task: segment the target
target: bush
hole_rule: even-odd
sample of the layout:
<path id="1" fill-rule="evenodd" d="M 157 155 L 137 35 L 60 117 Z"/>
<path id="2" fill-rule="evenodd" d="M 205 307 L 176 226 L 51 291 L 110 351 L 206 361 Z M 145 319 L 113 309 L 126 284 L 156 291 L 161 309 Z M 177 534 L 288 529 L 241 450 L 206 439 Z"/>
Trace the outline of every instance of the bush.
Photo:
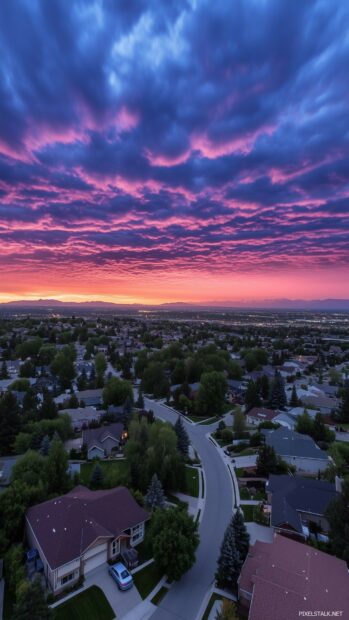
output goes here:
<path id="1" fill-rule="evenodd" d="M 244 431 L 240 432 L 236 432 L 232 433 L 233 437 L 234 440 L 247 439 L 251 438 L 250 437 L 250 435 L 248 431 Z"/>
<path id="2" fill-rule="evenodd" d="M 260 445 L 261 445 L 262 439 L 261 435 L 257 430 L 257 432 L 250 436 L 250 441 L 249 443 L 251 447 L 256 447 Z"/>
<path id="3" fill-rule="evenodd" d="M 233 437 L 233 434 L 231 430 L 226 428 L 221 431 L 221 437 L 222 441 L 227 442 L 227 443 L 232 441 Z"/>

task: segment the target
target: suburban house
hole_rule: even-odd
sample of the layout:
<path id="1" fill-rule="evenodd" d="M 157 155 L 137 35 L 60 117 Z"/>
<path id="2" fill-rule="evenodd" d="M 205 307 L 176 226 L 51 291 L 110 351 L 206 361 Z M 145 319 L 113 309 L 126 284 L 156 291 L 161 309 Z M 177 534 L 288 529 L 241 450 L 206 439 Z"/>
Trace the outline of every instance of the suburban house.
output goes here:
<path id="1" fill-rule="evenodd" d="M 327 534 L 329 529 L 329 525 L 325 515 L 328 506 L 338 495 L 335 484 L 321 480 L 315 480 L 311 478 L 303 478 L 298 476 L 280 475 L 271 475 L 266 483 L 267 500 L 271 507 L 271 525 L 276 532 L 283 533 L 289 536 L 305 539 L 312 533 Z"/>
<path id="2" fill-rule="evenodd" d="M 238 583 L 238 596 L 241 609 L 248 613 L 248 620 L 293 620 L 300 617 L 300 610 L 307 615 L 315 610 L 340 610 L 342 618 L 349 617 L 349 577 L 346 562 L 309 546 L 286 537 L 275 534 L 272 544 L 257 541 L 251 546 L 241 571 Z"/>
<path id="3" fill-rule="evenodd" d="M 106 412 L 102 410 L 97 410 L 91 406 L 85 406 L 87 407 L 69 408 L 60 410 L 58 414 L 66 414 L 70 417 L 72 424 L 73 429 L 77 431 L 81 430 L 83 427 L 87 427 L 93 421 L 99 421 L 100 417 Z"/>
<path id="4" fill-rule="evenodd" d="M 87 450 L 87 459 L 91 460 L 94 458 L 98 458 L 102 459 L 118 451 L 122 442 L 126 437 L 123 424 L 119 423 L 115 423 L 95 429 L 83 430 L 82 437 L 82 441 Z"/>
<path id="5" fill-rule="evenodd" d="M 246 415 L 246 423 L 252 425 L 257 426 L 263 422 L 273 422 L 275 417 L 279 414 L 275 410 L 261 407 L 253 407 Z"/>
<path id="6" fill-rule="evenodd" d="M 150 515 L 138 505 L 128 489 L 121 487 L 100 491 L 92 491 L 80 485 L 67 494 L 29 508 L 26 514 L 26 533 L 28 542 L 31 548 L 37 550 L 44 567 L 44 573 L 48 587 L 56 594 L 77 582 L 80 577 L 109 560 L 114 560 L 125 550 L 140 543 L 144 537 L 144 525 Z"/>
<path id="7" fill-rule="evenodd" d="M 337 409 L 338 409 L 340 402 L 337 398 L 333 398 L 326 396 L 304 396 L 302 399 L 302 403 L 307 407 L 313 407 L 320 411 L 320 413 L 326 414 L 330 414 Z"/>
<path id="8" fill-rule="evenodd" d="M 276 454 L 289 464 L 295 466 L 298 471 L 310 473 L 316 473 L 319 471 L 324 471 L 330 462 L 329 456 L 319 448 L 312 438 L 306 435 L 300 434 L 292 430 L 281 427 L 275 430 L 263 429 L 261 431 L 265 438 L 266 443 L 274 448 Z"/>

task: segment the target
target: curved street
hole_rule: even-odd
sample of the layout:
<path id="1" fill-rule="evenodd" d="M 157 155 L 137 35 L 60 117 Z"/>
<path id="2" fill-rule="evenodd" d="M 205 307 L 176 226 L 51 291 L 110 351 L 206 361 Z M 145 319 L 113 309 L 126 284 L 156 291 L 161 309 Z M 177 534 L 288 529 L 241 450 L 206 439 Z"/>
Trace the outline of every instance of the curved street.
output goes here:
<path id="1" fill-rule="evenodd" d="M 168 593 L 152 616 L 152 620 L 195 620 L 202 605 L 205 596 L 213 584 L 218 555 L 224 532 L 232 513 L 233 499 L 230 475 L 226 466 L 214 445 L 206 437 L 207 432 L 215 428 L 216 423 L 209 426 L 186 423 L 186 427 L 193 447 L 199 454 L 205 473 L 205 506 L 202 519 L 199 527 L 200 541 L 196 556 L 196 563 L 182 578 L 179 582 L 174 583 Z M 154 410 L 155 416 L 174 424 L 178 415 L 162 404 L 145 397 L 145 408 Z"/>

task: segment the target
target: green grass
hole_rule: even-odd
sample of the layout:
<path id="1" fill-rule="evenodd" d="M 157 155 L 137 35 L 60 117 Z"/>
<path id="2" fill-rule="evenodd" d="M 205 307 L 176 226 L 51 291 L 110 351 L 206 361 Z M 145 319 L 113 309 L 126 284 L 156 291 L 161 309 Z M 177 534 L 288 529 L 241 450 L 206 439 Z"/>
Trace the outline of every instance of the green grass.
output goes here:
<path id="1" fill-rule="evenodd" d="M 115 616 L 114 612 L 101 589 L 97 586 L 93 586 L 78 594 L 54 609 L 54 620 L 97 620 L 113 620 Z"/>
<path id="2" fill-rule="evenodd" d="M 209 418 L 205 420 L 200 421 L 199 424 L 202 425 L 206 425 L 213 424 L 215 422 L 220 420 L 220 417 L 215 416 L 210 418 Z"/>
<path id="3" fill-rule="evenodd" d="M 166 497 L 167 497 L 167 500 L 172 503 L 187 509 L 188 507 L 188 503 L 186 502 L 181 501 L 178 497 L 172 494 L 168 493 Z"/>
<path id="4" fill-rule="evenodd" d="M 163 585 L 160 589 L 151 600 L 151 603 L 155 604 L 153 605 L 158 605 L 164 597 L 168 591 L 168 588 L 164 586 Z"/>
<path id="5" fill-rule="evenodd" d="M 116 460 L 114 461 L 98 461 L 99 465 L 100 465 L 105 477 L 106 478 L 112 475 L 115 476 L 115 482 L 119 476 L 121 481 L 127 474 L 127 465 L 126 460 Z M 81 464 L 80 476 L 82 485 L 89 486 L 91 475 L 96 463 L 97 462 L 89 462 Z"/>
<path id="6" fill-rule="evenodd" d="M 185 479 L 186 493 L 193 497 L 199 497 L 199 474 L 198 469 L 186 466 L 185 469 Z"/>
<path id="7" fill-rule="evenodd" d="M 158 567 L 154 561 L 152 564 L 150 564 L 143 569 L 134 574 L 133 575 L 133 579 L 136 586 L 142 598 L 145 599 L 156 586 L 163 576 L 163 574 Z"/>

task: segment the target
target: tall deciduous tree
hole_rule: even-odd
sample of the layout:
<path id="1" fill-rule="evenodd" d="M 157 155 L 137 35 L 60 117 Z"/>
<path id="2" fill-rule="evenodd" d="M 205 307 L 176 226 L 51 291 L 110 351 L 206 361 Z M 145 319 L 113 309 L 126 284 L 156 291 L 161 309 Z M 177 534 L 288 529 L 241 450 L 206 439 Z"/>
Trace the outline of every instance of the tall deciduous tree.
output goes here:
<path id="1" fill-rule="evenodd" d="M 55 437 L 52 441 L 47 459 L 45 465 L 48 487 L 49 492 L 58 494 L 65 493 L 69 487 L 68 462 L 68 456 L 62 442 Z"/>
<path id="2" fill-rule="evenodd" d="M 25 580 L 20 583 L 17 589 L 16 603 L 14 607 L 13 620 L 49 620 L 53 619 L 53 611 L 48 606 L 39 579 L 37 579 L 32 582 Z"/>
<path id="3" fill-rule="evenodd" d="M 10 454 L 13 450 L 15 438 L 20 429 L 21 424 L 20 419 L 18 405 L 15 395 L 11 392 L 6 392 L 2 398 L 0 398 L 0 455 Z"/>
<path id="4" fill-rule="evenodd" d="M 176 507 L 165 510 L 156 510 L 152 518 L 151 529 L 152 527 L 153 552 L 156 563 L 162 569 L 169 579 L 179 580 L 185 572 L 191 568 L 195 561 L 195 552 L 199 542 L 199 538 L 196 525 L 193 519 L 185 510 Z"/>
<path id="5" fill-rule="evenodd" d="M 111 377 L 107 382 L 103 391 L 103 400 L 105 406 L 113 405 L 118 406 L 123 405 L 128 397 L 129 397 L 133 403 L 133 393 L 131 384 L 127 381 L 120 379 L 117 377 Z"/>
<path id="6" fill-rule="evenodd" d="M 206 415 L 214 415 L 222 413 L 227 390 L 227 382 L 223 373 L 216 371 L 202 373 L 201 382 L 198 395 L 198 412 Z"/>

